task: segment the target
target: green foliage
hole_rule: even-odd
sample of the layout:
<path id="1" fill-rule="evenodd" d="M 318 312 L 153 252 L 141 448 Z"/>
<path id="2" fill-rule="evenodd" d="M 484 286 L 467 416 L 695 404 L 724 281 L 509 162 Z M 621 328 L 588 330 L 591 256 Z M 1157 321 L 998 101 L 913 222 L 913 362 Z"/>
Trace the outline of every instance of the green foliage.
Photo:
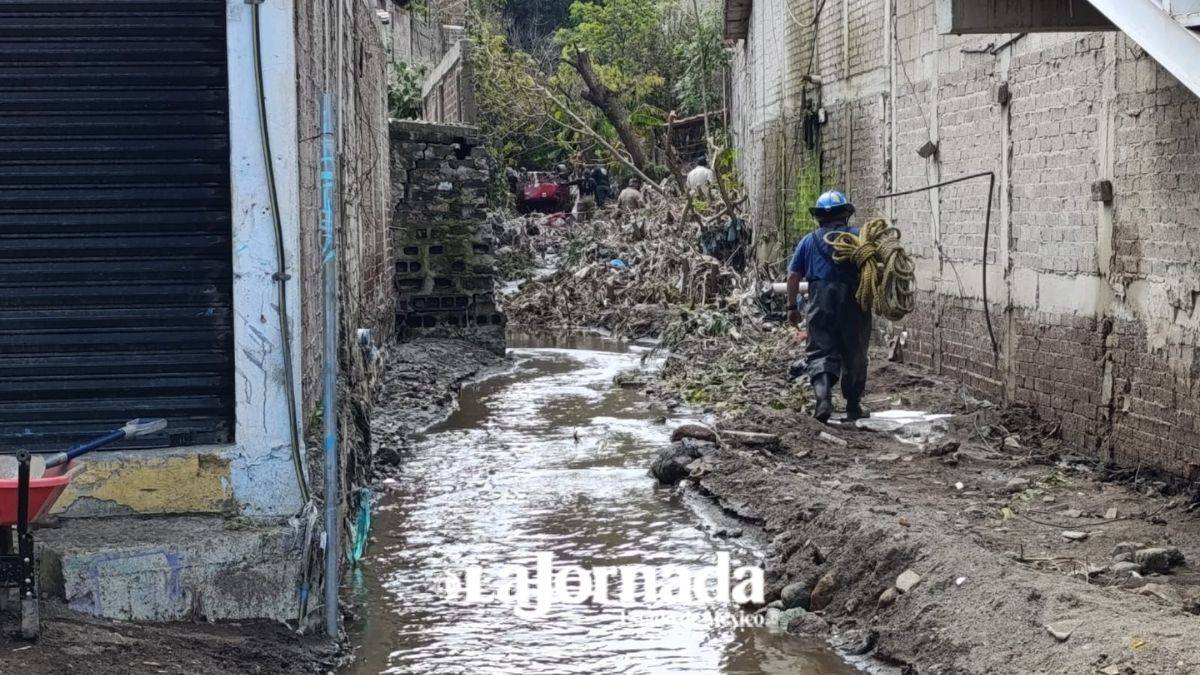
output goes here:
<path id="1" fill-rule="evenodd" d="M 397 62 L 392 65 L 388 94 L 388 102 L 389 114 L 394 119 L 411 119 L 420 117 L 423 113 L 422 84 L 424 77 L 424 70 L 402 62 Z"/>
<path id="2" fill-rule="evenodd" d="M 723 17 L 718 7 L 710 7 L 698 16 L 685 9 L 687 17 L 684 21 L 685 28 L 679 32 L 679 39 L 673 50 L 675 61 L 679 70 L 672 88 L 677 102 L 676 109 L 685 115 L 706 112 L 717 107 L 721 93 L 720 75 L 728 63 L 728 55 L 723 45 Z"/>
<path id="3" fill-rule="evenodd" d="M 601 80 L 606 86 L 620 93 L 628 100 L 638 100 L 663 87 L 665 83 L 663 75 L 654 66 L 655 54 L 661 51 L 661 28 L 667 3 L 663 0 L 607 0 L 603 2 L 577 1 L 570 6 L 570 24 L 556 33 L 555 39 L 563 48 L 565 57 L 575 50 L 586 50 L 591 57 Z"/>
<path id="4" fill-rule="evenodd" d="M 791 199 L 787 203 L 786 241 L 783 243 L 787 246 L 793 246 L 804 236 L 815 229 L 815 223 L 809 211 L 822 192 L 822 179 L 819 160 L 816 151 L 808 151 L 803 158 L 801 167 L 796 177 Z"/>
<path id="5" fill-rule="evenodd" d="M 687 114 L 702 110 L 707 96 L 709 108 L 719 105 L 721 89 L 719 76 L 728 61 L 721 44 L 720 13 L 703 11 L 697 33 L 697 17 L 690 0 L 574 0 L 565 15 L 559 13 L 564 0 L 473 0 L 470 26 L 476 79 L 476 101 L 480 110 L 480 124 L 495 160 L 503 165 L 545 170 L 557 163 L 573 159 L 586 162 L 611 160 L 609 147 L 624 148 L 609 118 L 583 96 L 588 91 L 581 76 L 568 62 L 584 51 L 599 81 L 614 93 L 633 132 L 641 138 L 643 149 L 660 138 L 669 110 Z M 528 25 L 540 19 L 559 26 L 551 40 L 538 39 L 544 29 Z M 642 167 L 655 180 L 671 174 L 667 168 Z"/>
<path id="6" fill-rule="evenodd" d="M 475 92 L 480 117 L 479 123 L 493 158 L 502 165 L 545 170 L 566 159 L 578 145 L 577 138 L 555 122 L 562 119 L 563 112 L 536 93 L 534 85 L 543 75 L 534 59 L 525 51 L 510 48 L 508 38 L 495 14 L 480 14 L 472 20 L 471 31 L 473 65 L 476 71 Z"/>

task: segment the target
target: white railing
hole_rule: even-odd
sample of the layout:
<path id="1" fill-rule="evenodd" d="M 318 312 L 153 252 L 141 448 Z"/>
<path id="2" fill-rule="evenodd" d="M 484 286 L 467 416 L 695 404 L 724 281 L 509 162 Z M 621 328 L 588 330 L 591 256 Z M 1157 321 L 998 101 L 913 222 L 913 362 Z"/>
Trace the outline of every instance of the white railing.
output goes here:
<path id="1" fill-rule="evenodd" d="M 1200 27 L 1200 0 L 1152 0 L 1170 14 L 1178 21 L 1184 25 L 1190 27 Z"/>
<path id="2" fill-rule="evenodd" d="M 1191 13 L 1186 11 L 1200 6 L 1200 0 L 1088 0 L 1093 5 L 1192 92 L 1200 97 L 1200 34 L 1186 27 L 1175 17 Z"/>

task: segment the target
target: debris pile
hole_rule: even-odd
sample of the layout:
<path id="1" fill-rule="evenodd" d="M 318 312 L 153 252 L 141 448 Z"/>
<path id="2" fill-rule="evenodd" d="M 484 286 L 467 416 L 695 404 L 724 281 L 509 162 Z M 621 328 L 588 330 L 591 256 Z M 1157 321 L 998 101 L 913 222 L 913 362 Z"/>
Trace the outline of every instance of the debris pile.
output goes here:
<path id="1" fill-rule="evenodd" d="M 671 336 L 672 348 L 696 331 L 704 337 L 722 337 L 736 333 L 739 325 L 753 315 L 746 277 L 721 260 L 705 253 L 704 243 L 712 227 L 684 217 L 687 207 L 660 201 L 630 215 L 606 211 L 588 222 L 569 224 L 560 216 L 535 216 L 502 220 L 499 255 L 503 273 L 525 279 L 503 300 L 510 322 L 532 328 L 602 327 L 621 337 Z"/>
<path id="2" fill-rule="evenodd" d="M 600 327 L 624 338 L 656 337 L 667 356 L 659 381 L 653 384 L 664 398 L 725 413 L 758 403 L 780 410 L 804 410 L 810 398 L 806 385 L 787 378 L 787 366 L 804 348 L 799 332 L 767 320 L 762 295 L 755 281 L 726 261 L 737 261 L 742 247 L 732 220 L 696 215 L 683 200 L 651 200 L 643 210 L 626 215 L 607 210 L 588 222 L 574 223 L 560 214 L 495 218 L 501 274 L 510 282 L 503 301 L 510 323 L 532 329 Z M 720 240 L 722 251 L 715 256 L 715 240 Z"/>
<path id="3" fill-rule="evenodd" d="M 719 413 L 732 413 L 752 405 L 759 405 L 778 410 L 804 410 L 810 401 L 809 390 L 802 379 L 788 379 L 786 365 L 804 350 L 799 332 L 785 328 L 746 323 L 751 336 L 739 334 L 722 339 L 704 338 L 701 330 L 689 331 L 685 349 L 669 355 L 663 367 L 661 385 L 667 394 L 689 405 L 708 407 Z M 673 332 L 697 317 L 674 323 L 668 330 Z"/>

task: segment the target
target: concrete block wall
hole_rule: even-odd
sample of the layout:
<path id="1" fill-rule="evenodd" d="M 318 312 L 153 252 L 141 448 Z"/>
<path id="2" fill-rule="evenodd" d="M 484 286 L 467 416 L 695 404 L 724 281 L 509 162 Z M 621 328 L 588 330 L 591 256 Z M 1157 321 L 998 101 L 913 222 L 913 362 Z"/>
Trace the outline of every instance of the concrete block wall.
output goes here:
<path id="1" fill-rule="evenodd" d="M 749 40 L 736 46 L 732 118 L 735 131 L 758 125 L 759 133 L 739 133 L 738 141 L 751 199 L 773 204 L 786 180 L 755 164 L 795 126 L 803 95 L 818 96 L 827 112 L 821 158 L 827 185 L 846 188 L 859 207 L 860 217 L 888 216 L 903 230 L 907 246 L 918 262 L 918 311 L 900 327 L 909 331 L 909 356 L 991 399 L 1028 404 L 1060 423 L 1063 438 L 1079 450 L 1122 465 L 1156 469 L 1185 480 L 1200 477 L 1200 203 L 1200 102 L 1120 32 L 939 36 L 932 0 L 826 0 L 817 25 L 814 74 L 822 79 L 820 90 L 799 80 L 813 46 L 812 3 L 803 0 L 755 2 L 755 17 L 786 16 L 794 27 L 789 40 L 772 45 L 751 29 Z M 785 62 L 786 95 L 773 128 L 761 123 L 762 112 L 744 109 L 768 60 Z M 892 200 L 873 200 L 880 192 L 905 190 L 980 171 L 996 172 L 991 233 L 984 241 L 986 179 Z M 983 311 L 983 256 L 997 350 L 994 354 Z M 1111 180 L 1115 196 L 1111 205 L 1092 200 L 1092 184 Z M 926 161 L 914 151 L 928 140 L 939 144 L 939 155 Z M 751 216 L 756 228 L 773 228 L 762 209 Z M 1011 96 L 1006 105 L 999 95 L 1005 87 Z"/>
<path id="2" fill-rule="evenodd" d="M 486 152 L 474 128 L 421 122 L 392 121 L 390 129 L 392 174 L 392 206 L 391 215 L 397 303 L 395 321 L 400 337 L 445 337 L 466 339 L 503 353 L 505 317 L 497 308 L 494 295 L 494 241 L 485 210 L 490 179 Z"/>

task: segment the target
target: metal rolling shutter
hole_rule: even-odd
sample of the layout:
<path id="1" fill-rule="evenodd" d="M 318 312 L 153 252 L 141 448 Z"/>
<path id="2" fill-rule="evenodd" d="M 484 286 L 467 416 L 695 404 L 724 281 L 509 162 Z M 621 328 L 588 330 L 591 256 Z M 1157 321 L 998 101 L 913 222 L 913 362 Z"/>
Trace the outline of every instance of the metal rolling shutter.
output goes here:
<path id="1" fill-rule="evenodd" d="M 64 446 L 137 417 L 168 417 L 169 435 L 143 442 L 149 445 L 231 442 L 234 410 L 230 183 L 224 0 L 0 0 L 0 452 Z"/>

